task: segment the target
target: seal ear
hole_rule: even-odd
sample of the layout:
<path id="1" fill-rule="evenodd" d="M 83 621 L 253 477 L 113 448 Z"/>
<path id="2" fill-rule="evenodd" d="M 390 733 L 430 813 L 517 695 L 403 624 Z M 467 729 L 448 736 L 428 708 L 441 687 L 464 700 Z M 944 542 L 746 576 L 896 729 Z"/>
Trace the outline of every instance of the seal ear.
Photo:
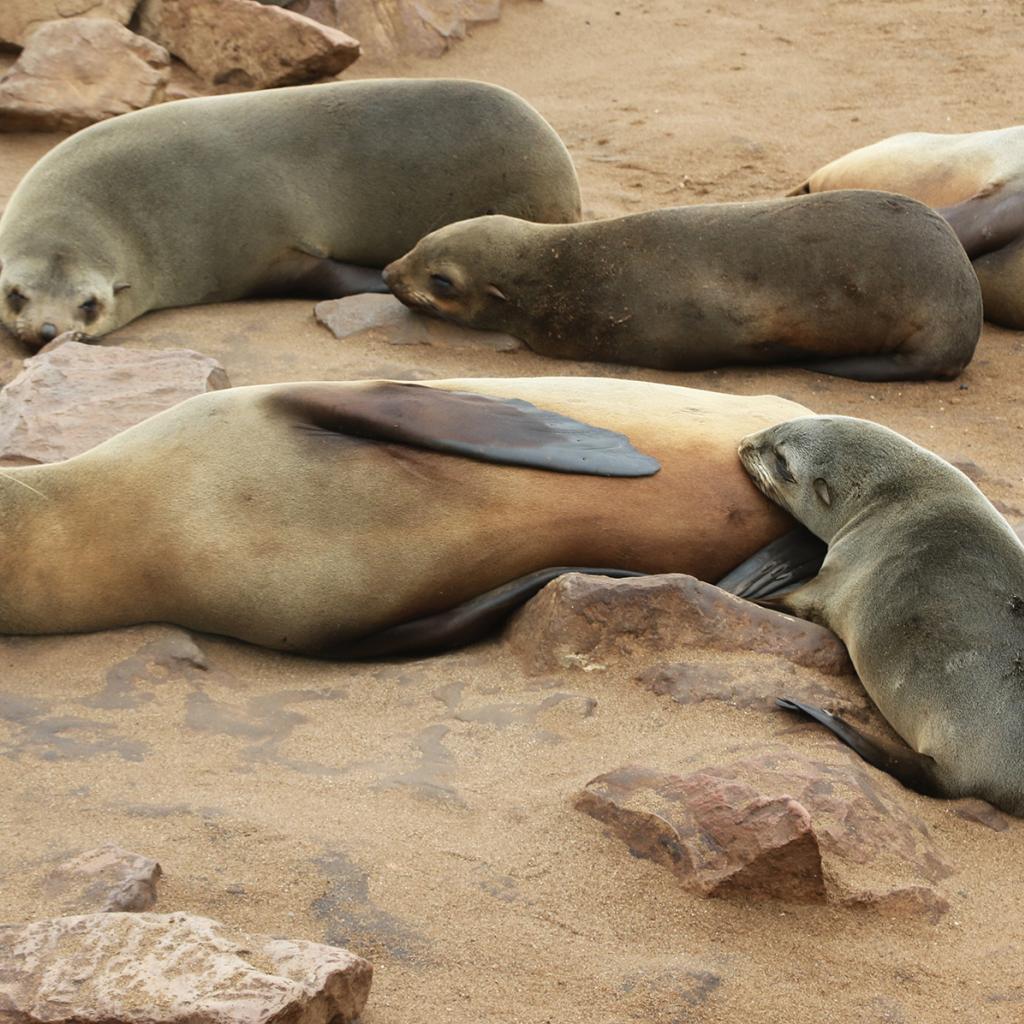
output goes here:
<path id="1" fill-rule="evenodd" d="M 485 288 L 485 293 L 502 301 L 509 302 L 508 298 L 495 284 L 488 284 Z"/>
<path id="2" fill-rule="evenodd" d="M 832 499 L 830 489 L 826 481 L 822 478 L 816 478 L 813 484 L 815 492 L 819 498 L 827 507 L 831 506 Z"/>
<path id="3" fill-rule="evenodd" d="M 644 477 L 659 472 L 660 464 L 653 458 L 636 451 L 624 435 L 566 417 L 523 401 L 394 382 L 376 382 L 365 385 L 297 385 L 278 393 L 275 399 L 285 407 L 285 411 L 314 431 L 365 438 L 385 443 L 397 443 L 488 462 L 578 474 L 618 477 Z"/>
<path id="4" fill-rule="evenodd" d="M 122 291 L 129 289 L 132 286 L 128 283 L 122 283 L 118 283 L 113 286 L 113 294 L 117 294 Z"/>

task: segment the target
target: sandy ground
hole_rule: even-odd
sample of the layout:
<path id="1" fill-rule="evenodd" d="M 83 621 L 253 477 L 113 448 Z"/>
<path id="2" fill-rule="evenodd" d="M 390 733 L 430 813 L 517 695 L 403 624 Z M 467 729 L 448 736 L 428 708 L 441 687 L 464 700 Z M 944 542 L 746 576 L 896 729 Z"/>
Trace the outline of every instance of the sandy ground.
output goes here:
<path id="1" fill-rule="evenodd" d="M 163 668 L 146 659 L 119 675 L 116 665 L 172 631 L 149 627 L 85 637 L 6 640 L 0 651 L 0 920 L 46 915 L 38 880 L 60 855 L 112 839 L 161 860 L 167 872 L 160 907 L 188 909 L 257 930 L 347 944 L 376 961 L 377 975 L 365 1024 L 585 1024 L 720 1022 L 981 1022 L 1024 1020 L 1019 964 L 1024 938 L 1024 825 L 999 834 L 954 817 L 943 803 L 905 795 L 958 871 L 942 888 L 952 909 L 936 926 L 848 910 L 704 900 L 683 893 L 667 871 L 632 857 L 595 822 L 570 809 L 571 796 L 591 777 L 629 762 L 682 771 L 782 740 L 827 757 L 832 745 L 780 718 L 712 702 L 684 709 L 630 684 L 628 670 L 532 679 L 497 642 L 430 662 L 352 667 L 269 654 L 216 638 L 197 637 L 210 669 Z M 442 60 L 356 66 L 361 75 L 468 76 L 507 85 L 530 99 L 563 135 L 578 165 L 587 216 L 615 215 L 649 207 L 781 195 L 820 164 L 854 147 L 906 129 L 966 131 L 1016 124 L 1020 116 L 1015 86 L 1024 67 L 1024 8 L 1012 3 L 844 2 L 680 4 L 674 0 L 550 0 L 509 4 L 500 24 L 482 28 Z M 221 359 L 235 384 L 310 378 L 562 374 L 621 375 L 745 393 L 776 393 L 816 409 L 873 417 L 963 464 L 1013 522 L 1024 517 L 1023 335 L 987 326 L 974 361 L 958 382 L 867 385 L 782 369 L 675 374 L 553 362 L 532 354 L 339 343 L 314 321 L 309 302 L 265 302 L 154 313 L 107 340 L 141 349 L 185 345 Z M 56 137 L 0 137 L 0 202 Z M 0 350 L 0 378 L 10 379 L 22 354 L 11 341 Z M 553 691 L 595 698 L 592 716 L 575 699 L 539 709 Z"/>

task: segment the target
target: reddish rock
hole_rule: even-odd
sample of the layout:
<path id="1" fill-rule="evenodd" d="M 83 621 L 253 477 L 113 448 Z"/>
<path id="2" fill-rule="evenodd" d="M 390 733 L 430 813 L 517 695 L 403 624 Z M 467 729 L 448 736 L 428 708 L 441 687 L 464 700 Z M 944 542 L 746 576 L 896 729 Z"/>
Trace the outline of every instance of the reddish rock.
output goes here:
<path id="1" fill-rule="evenodd" d="M 159 102 L 170 77 L 170 56 L 163 47 L 131 32 L 111 19 L 81 17 L 45 23 L 32 34 L 16 63 L 0 81 L 0 131 L 73 131 L 102 120 Z"/>
<path id="2" fill-rule="evenodd" d="M 21 925 L 0 926 L 0 1018 L 7 1024 L 76 1024 L 87 1021 L 126 1024 L 309 1024 L 349 1024 L 357 1019 L 368 998 L 372 975 L 370 963 L 339 947 L 244 934 L 208 919 L 182 914 L 112 914 L 63 917 Z"/>
<path id="3" fill-rule="evenodd" d="M 358 38 L 367 57 L 386 58 L 409 54 L 440 57 L 456 40 L 465 38 L 468 28 L 475 24 L 496 21 L 500 17 L 501 0 L 294 0 L 287 5 L 289 9 L 327 25 L 342 29 Z"/>
<path id="4" fill-rule="evenodd" d="M 938 918 L 948 906 L 933 884 L 949 875 L 952 870 L 931 839 L 926 826 L 856 764 L 835 765 L 809 761 L 782 747 L 742 760 L 680 776 L 640 766 L 629 766 L 593 779 L 576 798 L 577 808 L 610 825 L 634 855 L 651 859 L 672 869 L 686 889 L 704 896 L 736 896 L 872 906 L 891 913 Z"/>
<path id="5" fill-rule="evenodd" d="M 192 396 L 228 386 L 226 374 L 216 361 L 191 350 L 137 351 L 121 348 L 94 346 L 71 341 L 26 360 L 24 371 L 0 392 L 0 460 L 9 464 L 45 463 L 64 460 L 89 449 L 117 433 Z"/>
<path id="6" fill-rule="evenodd" d="M 255 89 L 302 83 L 336 75 L 356 60 L 360 52 L 359 43 L 349 35 L 287 10 L 249 0 L 143 0 L 139 9 L 139 31 L 167 48 L 207 82 Z"/>
<path id="7" fill-rule="evenodd" d="M 149 910 L 157 900 L 157 883 L 162 873 L 160 865 L 154 860 L 126 850 L 114 844 L 107 844 L 79 855 L 55 868 L 46 879 L 45 886 L 48 898 L 58 904 L 60 915 L 85 914 L 95 912 L 137 912 Z"/>
<path id="8" fill-rule="evenodd" d="M 471 329 L 413 312 L 392 296 L 368 293 L 318 303 L 314 310 L 317 320 L 331 331 L 336 338 L 388 343 L 394 345 L 423 345 L 441 348 L 485 348 L 501 352 L 516 351 L 525 347 L 522 342 L 506 334 Z"/>
<path id="9" fill-rule="evenodd" d="M 618 664 L 664 662 L 666 653 L 677 653 L 682 660 L 693 661 L 694 650 L 745 651 L 781 658 L 828 675 L 842 676 L 853 671 L 844 647 L 835 635 L 821 626 L 759 607 L 684 574 L 667 574 L 619 580 L 571 573 L 554 580 L 516 616 L 506 634 L 507 643 L 531 671 L 542 673 L 575 668 L 597 670 Z"/>
<path id="10" fill-rule="evenodd" d="M 126 26 L 140 0 L 1 0 L 0 5 L 0 45 L 5 44 L 24 46 L 31 34 L 45 23 L 66 18 L 85 17 L 110 20 Z"/>

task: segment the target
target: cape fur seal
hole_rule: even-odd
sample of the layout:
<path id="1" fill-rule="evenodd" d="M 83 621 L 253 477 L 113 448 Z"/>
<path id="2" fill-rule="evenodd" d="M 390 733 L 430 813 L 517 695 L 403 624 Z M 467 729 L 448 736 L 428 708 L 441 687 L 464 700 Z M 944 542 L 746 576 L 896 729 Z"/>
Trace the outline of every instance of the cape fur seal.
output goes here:
<path id="1" fill-rule="evenodd" d="M 949 226 L 927 207 L 906 198 L 877 192 L 850 191 L 819 196 L 663 209 L 614 219 L 563 226 L 534 225 L 506 217 L 488 217 L 449 226 L 423 238 L 410 253 L 385 269 L 385 280 L 399 299 L 414 308 L 469 326 L 512 333 L 542 355 L 626 363 L 666 369 L 699 369 L 737 363 L 790 363 L 836 375 L 866 380 L 954 378 L 971 358 L 981 330 L 981 302 L 976 276 Z"/>
<path id="2" fill-rule="evenodd" d="M 425 385 L 390 382 L 313 382 L 232 388 L 192 398 L 63 463 L 0 472 L 0 501 L 5 527 L 0 633 L 29 634 L 85 631 L 162 620 L 283 650 L 334 656 L 392 654 L 459 643 L 567 567 L 606 567 L 639 573 L 677 571 L 713 580 L 793 525 L 788 516 L 757 492 L 737 460 L 736 447 L 743 434 L 807 412 L 801 405 L 773 397 L 740 397 L 649 383 L 585 378 L 448 380 Z"/>
<path id="3" fill-rule="evenodd" d="M 528 103 L 505 89 L 478 82 L 440 79 L 342 82 L 176 101 L 118 117 L 77 132 L 42 158 L 21 181 L 0 221 L 0 321 L 33 348 L 70 329 L 98 338 L 151 309 L 223 301 L 265 293 L 334 297 L 366 290 L 384 291 L 379 269 L 411 248 L 422 235 L 449 222 L 488 213 L 505 213 L 531 220 L 573 221 L 579 218 L 579 189 L 571 157 L 554 131 Z"/>
<path id="4" fill-rule="evenodd" d="M 949 797 L 978 796 L 1014 814 L 1024 815 L 1024 546 L 992 505 L 967 477 L 942 459 L 887 428 L 859 419 L 827 416 L 798 419 L 751 435 L 740 446 L 740 460 L 760 488 L 828 545 L 817 577 L 767 603 L 830 627 L 845 642 L 862 683 L 884 717 L 912 749 L 899 749 L 866 737 L 843 720 L 813 706 L 780 700 L 782 706 L 806 713 L 825 725 L 868 761 L 921 793 Z M 771 547 L 731 573 L 729 589 L 746 597 L 745 582 L 772 572 Z"/>
<path id="5" fill-rule="evenodd" d="M 980 282 L 986 318 L 1004 326 L 1024 330 L 1024 125 L 1002 129 L 961 134 L 905 133 L 850 152 L 816 171 L 790 195 L 838 189 L 859 188 L 883 189 L 903 193 L 936 208 L 949 221 L 971 259 Z"/>

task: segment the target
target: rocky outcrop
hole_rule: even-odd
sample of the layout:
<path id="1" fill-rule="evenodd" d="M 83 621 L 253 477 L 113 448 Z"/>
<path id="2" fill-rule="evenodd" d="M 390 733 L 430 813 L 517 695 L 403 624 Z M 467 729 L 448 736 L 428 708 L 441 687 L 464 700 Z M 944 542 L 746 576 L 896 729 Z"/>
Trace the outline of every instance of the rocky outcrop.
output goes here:
<path id="1" fill-rule="evenodd" d="M 157 900 L 157 884 L 162 872 L 160 865 L 153 859 L 126 850 L 114 844 L 107 844 L 83 853 L 60 865 L 51 872 L 44 883 L 47 898 L 57 907 L 61 916 L 99 912 L 138 912 L 150 910 Z"/>
<path id="2" fill-rule="evenodd" d="M 0 131 L 75 131 L 90 124 L 161 101 L 170 76 L 170 56 L 162 46 L 129 31 L 114 20 L 86 17 L 46 22 L 30 36 L 17 62 L 0 81 Z"/>
<path id="3" fill-rule="evenodd" d="M 368 998 L 373 973 L 370 963 L 344 949 L 315 943 L 244 934 L 211 920 L 180 913 L 167 915 L 111 913 L 54 918 L 23 925 L 0 926 L 0 1019 L 9 1024 L 79 1024 L 83 1021 L 152 1024 L 349 1024 L 357 1019 Z"/>
<path id="4" fill-rule="evenodd" d="M 25 370 L 0 392 L 0 460 L 7 464 L 47 463 L 64 460 L 89 449 L 117 433 L 192 396 L 229 386 L 226 374 L 218 362 L 191 350 L 140 351 L 91 345 L 70 341 L 25 360 Z"/>
<path id="5" fill-rule="evenodd" d="M 359 42 L 349 35 L 282 8 L 263 5 L 251 0 L 143 0 L 139 10 L 139 31 L 164 46 L 208 83 L 258 89 L 313 81 L 338 74 L 356 60 L 360 52 Z"/>
<path id="6" fill-rule="evenodd" d="M 785 748 L 778 748 L 681 776 L 642 766 L 629 766 L 594 778 L 576 798 L 576 808 L 609 825 L 634 856 L 650 859 L 671 869 L 686 889 L 703 896 L 782 899 L 798 902 L 825 902 L 873 907 L 887 913 L 938 919 L 948 906 L 935 884 L 953 872 L 923 823 L 894 794 L 895 783 L 877 781 L 856 763 L 829 764 L 808 760 Z"/>
<path id="7" fill-rule="evenodd" d="M 140 0 L 4 0 L 0 5 L 0 45 L 23 46 L 33 32 L 45 23 L 66 18 L 86 17 L 107 19 L 126 26 Z"/>

